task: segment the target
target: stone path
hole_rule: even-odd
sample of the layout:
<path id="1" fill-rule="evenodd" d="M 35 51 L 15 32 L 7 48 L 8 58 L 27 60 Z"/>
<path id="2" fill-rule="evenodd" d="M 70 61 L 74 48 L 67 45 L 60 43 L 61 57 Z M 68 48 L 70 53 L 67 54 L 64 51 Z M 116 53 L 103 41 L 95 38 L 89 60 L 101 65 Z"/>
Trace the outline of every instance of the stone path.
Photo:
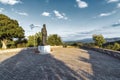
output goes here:
<path id="1" fill-rule="evenodd" d="M 88 50 L 84 50 L 75 48 L 55 48 L 51 54 L 43 55 L 37 54 L 32 50 L 22 50 L 22 51 L 17 53 L 13 53 L 3 54 L 0 55 L 0 80 L 120 80 L 120 60 L 114 58 L 104 54 Z M 3 56 L 7 56 L 8 57 L 3 57 Z"/>

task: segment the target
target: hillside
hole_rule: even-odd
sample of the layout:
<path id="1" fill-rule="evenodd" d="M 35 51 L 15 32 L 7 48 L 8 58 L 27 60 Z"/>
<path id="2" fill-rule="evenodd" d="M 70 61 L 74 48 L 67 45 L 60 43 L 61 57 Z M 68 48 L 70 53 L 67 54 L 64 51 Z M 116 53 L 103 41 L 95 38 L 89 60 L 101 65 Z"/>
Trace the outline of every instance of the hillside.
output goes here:
<path id="1" fill-rule="evenodd" d="M 67 42 L 71 43 L 76 42 L 89 43 L 94 42 L 92 38 L 87 38 L 85 39 L 73 41 L 64 41 Z M 106 40 L 106 42 L 113 42 L 118 41 L 119 42 L 120 41 L 120 37 L 115 37 L 117 38 L 105 38 Z"/>

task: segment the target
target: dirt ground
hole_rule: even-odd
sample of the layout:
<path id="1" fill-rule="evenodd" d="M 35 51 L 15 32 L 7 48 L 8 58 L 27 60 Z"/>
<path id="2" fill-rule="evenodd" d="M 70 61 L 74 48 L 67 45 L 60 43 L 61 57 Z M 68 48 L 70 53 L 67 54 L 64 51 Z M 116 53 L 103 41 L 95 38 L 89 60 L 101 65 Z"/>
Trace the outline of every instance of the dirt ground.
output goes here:
<path id="1" fill-rule="evenodd" d="M 120 80 L 120 60 L 114 58 L 110 56 L 104 54 L 89 50 L 85 50 L 76 48 L 54 48 L 52 52 L 53 53 L 48 54 L 40 55 L 42 54 L 35 53 L 35 51 L 30 49 L 26 50 L 23 50 L 19 52 L 0 54 L 0 80 Z"/>

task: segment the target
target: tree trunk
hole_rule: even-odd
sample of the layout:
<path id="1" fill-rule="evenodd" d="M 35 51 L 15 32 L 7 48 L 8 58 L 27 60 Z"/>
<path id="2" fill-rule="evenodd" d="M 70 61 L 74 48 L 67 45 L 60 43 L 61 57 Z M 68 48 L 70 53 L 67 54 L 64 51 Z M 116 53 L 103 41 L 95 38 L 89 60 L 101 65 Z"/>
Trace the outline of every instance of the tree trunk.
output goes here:
<path id="1" fill-rule="evenodd" d="M 6 49 L 8 47 L 6 46 L 7 40 L 1 40 L 2 45 L 2 49 Z"/>

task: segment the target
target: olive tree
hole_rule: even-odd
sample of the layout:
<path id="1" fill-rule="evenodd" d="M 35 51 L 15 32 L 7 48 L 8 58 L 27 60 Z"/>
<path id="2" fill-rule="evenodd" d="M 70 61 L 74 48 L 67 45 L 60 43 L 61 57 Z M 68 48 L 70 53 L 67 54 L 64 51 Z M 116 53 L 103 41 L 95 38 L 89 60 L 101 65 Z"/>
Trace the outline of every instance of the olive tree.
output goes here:
<path id="1" fill-rule="evenodd" d="M 8 40 L 13 40 L 13 38 L 23 38 L 24 36 L 24 31 L 22 27 L 20 26 L 19 25 L 17 20 L 14 20 L 3 14 L 0 14 L 0 39 L 2 44 L 2 48 L 5 49 L 8 47 L 6 45 Z"/>
<path id="2" fill-rule="evenodd" d="M 95 43 L 97 46 L 102 47 L 102 44 L 106 42 L 103 36 L 104 35 L 95 35 L 97 34 L 93 35 L 93 39 Z"/>

